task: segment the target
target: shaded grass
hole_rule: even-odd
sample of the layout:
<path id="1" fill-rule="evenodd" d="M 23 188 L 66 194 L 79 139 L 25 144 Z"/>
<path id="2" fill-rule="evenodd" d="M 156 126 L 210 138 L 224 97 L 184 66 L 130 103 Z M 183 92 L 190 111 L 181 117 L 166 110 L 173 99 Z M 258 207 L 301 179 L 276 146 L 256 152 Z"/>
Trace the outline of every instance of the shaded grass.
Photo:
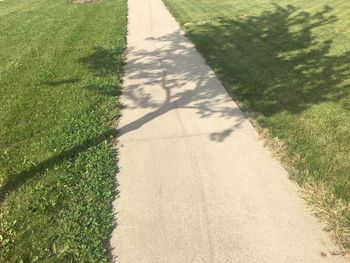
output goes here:
<path id="1" fill-rule="evenodd" d="M 67 0 L 14 0 L 0 2 L 0 163 L 0 262 L 108 262 L 107 241 L 112 224 L 112 217 L 110 203 L 114 194 L 113 186 L 116 169 L 115 154 L 111 149 L 110 143 L 116 132 L 112 127 L 112 122 L 118 114 L 118 106 L 116 100 L 120 87 L 120 71 L 122 64 L 122 53 L 125 46 L 126 0 L 107 0 L 94 4 L 73 5 Z"/>
<path id="2" fill-rule="evenodd" d="M 337 237 L 346 248 L 350 248 L 350 113 L 350 17 L 346 14 L 350 9 L 350 4 L 341 0 L 329 1 L 316 0 L 311 2 L 303 0 L 282 1 L 256 0 L 251 1 L 233 0 L 216 1 L 212 0 L 165 0 L 165 2 L 209 64 L 216 72 L 230 94 L 240 102 L 242 109 L 255 115 L 255 120 L 259 126 L 268 130 L 271 137 L 277 137 L 286 144 L 285 153 L 297 172 L 293 177 L 313 195 L 309 199 L 318 200 L 317 209 L 328 209 L 328 214 L 338 210 L 338 226 L 329 221 L 330 226 L 334 228 L 340 227 Z M 339 201 L 344 209 L 336 210 Z"/>

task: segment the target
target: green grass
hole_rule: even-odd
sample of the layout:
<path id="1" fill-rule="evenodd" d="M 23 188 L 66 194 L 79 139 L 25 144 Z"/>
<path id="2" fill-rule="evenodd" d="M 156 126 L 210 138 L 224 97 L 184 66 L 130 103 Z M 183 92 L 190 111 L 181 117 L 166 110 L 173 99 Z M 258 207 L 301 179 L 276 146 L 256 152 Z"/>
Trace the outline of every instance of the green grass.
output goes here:
<path id="1" fill-rule="evenodd" d="M 118 106 L 116 98 L 119 92 L 123 50 L 125 46 L 126 0 L 104 0 L 100 3 L 73 5 L 69 0 L 5 0 L 0 2 L 0 186 L 0 262 L 108 262 L 108 238 L 112 225 L 111 201 L 114 194 L 114 177 L 116 170 L 115 155 L 111 148 L 110 141 L 116 135 L 111 123 L 118 114 Z"/>
<path id="2" fill-rule="evenodd" d="M 328 210 L 330 219 L 333 215 L 338 217 L 339 237 L 345 247 L 350 248 L 350 70 L 350 2 L 341 0 L 324 1 L 290 0 L 275 1 L 271 0 L 164 0 L 167 5 L 208 63 L 216 72 L 230 94 L 240 102 L 244 111 L 254 113 L 258 126 L 267 129 L 272 137 L 277 137 L 286 143 L 286 154 L 298 172 L 295 178 L 300 184 L 306 187 L 311 184 L 327 192 L 324 199 L 316 201 Z M 337 211 L 335 206 L 338 202 L 342 203 L 342 209 Z"/>

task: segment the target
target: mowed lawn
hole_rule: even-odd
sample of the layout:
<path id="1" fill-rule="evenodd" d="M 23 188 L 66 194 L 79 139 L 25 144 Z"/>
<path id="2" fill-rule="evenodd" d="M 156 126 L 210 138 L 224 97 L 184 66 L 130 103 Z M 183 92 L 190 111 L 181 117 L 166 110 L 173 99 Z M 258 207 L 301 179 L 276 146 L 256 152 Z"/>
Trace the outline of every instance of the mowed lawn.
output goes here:
<path id="1" fill-rule="evenodd" d="M 120 89 L 120 78 L 122 63 L 122 55 L 125 46 L 126 0 L 104 0 L 97 3 L 75 5 L 67 0 L 5 0 L 0 2 L 0 221 L 0 262 L 108 262 L 108 238 L 112 225 L 111 201 L 114 194 L 114 177 L 116 170 L 115 155 L 111 148 L 111 141 L 114 136 L 113 121 L 118 114 L 117 96 Z"/>
<path id="2" fill-rule="evenodd" d="M 267 128 L 272 138 L 280 138 L 286 145 L 285 152 L 289 160 L 299 172 L 293 176 L 310 194 L 308 198 L 315 203 L 319 213 L 328 223 L 328 227 L 333 229 L 337 238 L 345 247 L 350 248 L 350 65 L 350 2 L 342 0 L 323 1 L 289 0 L 274 1 L 270 0 L 165 0 L 166 4 L 193 41 L 208 63 L 216 72 L 230 94 L 240 102 L 243 110 L 252 113 L 259 127 Z"/>

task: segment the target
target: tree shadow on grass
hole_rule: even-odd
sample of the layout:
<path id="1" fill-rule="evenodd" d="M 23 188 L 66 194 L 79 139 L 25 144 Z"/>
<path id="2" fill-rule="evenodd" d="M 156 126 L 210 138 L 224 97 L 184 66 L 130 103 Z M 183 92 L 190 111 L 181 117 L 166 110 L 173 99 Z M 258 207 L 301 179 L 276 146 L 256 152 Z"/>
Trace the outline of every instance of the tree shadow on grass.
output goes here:
<path id="1" fill-rule="evenodd" d="M 47 81 L 42 84 L 45 84 L 51 86 L 57 86 L 70 84 L 74 84 L 80 82 L 81 79 L 79 78 L 71 78 L 69 79 L 63 79 L 53 80 Z"/>
<path id="2" fill-rule="evenodd" d="M 42 160 L 28 168 L 22 168 L 18 171 L 9 171 L 6 175 L 6 179 L 0 183 L 0 208 L 8 196 L 8 200 L 11 200 L 10 194 L 15 195 L 23 190 L 28 185 L 37 186 L 42 176 L 53 175 L 46 172 L 52 170 L 63 163 L 68 162 L 72 163 L 72 170 L 70 166 L 68 171 L 71 175 L 75 174 L 74 167 L 80 167 L 79 172 L 83 173 L 85 169 L 92 165 L 94 166 L 98 165 L 98 159 L 91 159 L 93 163 L 87 163 L 80 158 L 82 153 L 89 152 L 86 156 L 97 157 L 90 154 L 99 153 L 99 157 L 103 156 L 97 147 L 101 146 L 117 137 L 117 130 L 113 128 L 108 129 L 105 127 L 110 118 L 111 114 L 100 114 L 102 127 L 95 125 L 85 132 L 81 128 L 78 130 L 74 130 L 70 127 L 61 138 L 68 139 L 61 144 L 66 146 L 69 141 L 71 146 L 65 148 L 56 153 L 51 153 L 49 158 Z M 112 101 L 119 93 L 120 88 L 119 75 L 122 66 L 121 59 L 121 50 L 117 49 L 110 51 L 99 48 L 95 48 L 88 57 L 78 59 L 78 62 L 87 67 L 92 73 L 85 77 L 84 75 L 77 78 L 62 78 L 50 80 L 42 83 L 44 85 L 51 88 L 76 88 L 81 90 L 82 86 L 92 92 L 91 96 L 95 96 L 97 93 L 105 96 L 100 96 L 94 101 L 105 102 L 106 100 Z M 66 126 L 72 125 L 82 120 L 77 113 L 73 120 L 64 122 Z M 112 193 L 115 199 L 118 195 L 117 182 L 115 179 Z M 112 175 L 112 170 L 102 168 L 97 172 Z M 94 105 L 85 108 L 86 112 L 97 109 L 101 105 Z M 80 133 L 78 138 L 73 135 L 71 136 L 68 131 Z M 59 219 L 61 215 L 58 210 L 55 208 L 54 212 Z M 55 128 L 65 128 L 59 121 Z M 108 240 L 103 240 L 103 244 L 108 248 Z M 107 233 L 101 233 L 105 236 L 99 236 L 100 239 L 105 239 Z M 81 221 L 87 227 L 91 227 L 91 225 Z M 117 150 L 112 152 L 117 156 Z M 102 105 L 111 105 L 109 102 Z M 111 189 L 105 189 L 107 193 Z M 40 198 L 37 195 L 32 198 Z M 61 142 L 56 140 L 56 144 Z M 84 98 L 91 95 L 87 94 Z M 32 238 L 29 232 L 29 238 Z M 98 187 L 94 188 L 99 191 Z M 85 183 L 81 181 L 83 186 Z M 50 202 L 45 199 L 45 202 Z M 100 193 L 106 195 L 102 192 Z"/>
<path id="3" fill-rule="evenodd" d="M 221 78 L 229 92 L 243 102 L 249 111 L 253 111 L 268 116 L 284 111 L 292 113 L 298 113 L 313 105 L 327 101 L 340 101 L 348 95 L 350 86 L 343 81 L 350 79 L 350 51 L 337 55 L 331 54 L 332 39 L 320 40 L 313 34 L 313 30 L 333 23 L 338 20 L 332 13 L 332 8 L 326 5 L 322 11 L 312 14 L 301 11 L 291 5 L 284 7 L 274 4 L 272 9 L 257 16 L 249 15 L 234 19 L 219 19 L 209 22 L 190 25 L 188 29 L 189 35 L 195 42 L 197 47 Z"/>
<path id="4" fill-rule="evenodd" d="M 101 47 L 95 47 L 92 51 L 90 55 L 78 59 L 77 62 L 84 65 L 93 73 L 94 77 L 90 80 L 88 80 L 90 84 L 85 87 L 86 88 L 93 92 L 108 96 L 117 97 L 120 93 L 120 85 L 119 78 L 122 66 L 122 49 L 107 50 Z M 94 137 L 85 139 L 83 142 L 77 144 L 71 148 L 58 153 L 47 159 L 29 168 L 18 173 L 9 175 L 3 184 L 0 188 L 0 202 L 2 202 L 6 196 L 8 194 L 25 184 L 28 180 L 42 173 L 67 160 L 75 158 L 78 154 L 86 151 L 90 148 L 96 146 L 117 136 L 117 129 L 109 129 L 101 134 Z M 55 87 L 62 85 L 73 85 L 85 80 L 81 78 L 72 78 L 70 79 L 60 79 L 47 81 L 43 84 Z"/>
<path id="5" fill-rule="evenodd" d="M 100 46 L 97 46 L 93 48 L 92 52 L 88 55 L 79 59 L 78 58 L 78 62 L 83 64 L 87 66 L 90 71 L 93 72 L 94 76 L 101 77 L 109 77 L 113 76 L 114 77 L 118 76 L 122 73 L 122 69 L 121 65 L 123 64 L 123 49 L 117 48 L 110 50 Z"/>
<path id="6" fill-rule="evenodd" d="M 345 50 L 333 48 L 333 41 L 327 33 L 335 29 L 337 18 L 333 14 L 332 7 L 326 6 L 320 11 L 312 14 L 301 11 L 292 5 L 282 6 L 275 4 L 269 10 L 257 15 L 246 15 L 233 19 L 223 18 L 201 23 L 188 25 L 187 32 L 194 41 L 197 47 L 217 73 L 228 91 L 242 102 L 246 110 L 270 117 L 283 113 L 294 115 L 300 115 L 311 107 L 324 103 L 333 102 L 346 111 L 350 110 L 349 104 L 350 92 L 350 50 Z M 315 176 L 323 176 L 322 180 L 332 182 L 337 195 L 348 201 L 349 193 L 346 172 L 346 166 L 341 166 L 345 169 L 337 171 L 338 180 L 332 180 L 333 173 L 322 173 L 315 169 Z M 342 138 L 341 142 L 334 144 L 339 152 L 330 149 L 341 156 L 346 154 L 346 139 Z M 310 161 L 310 167 L 323 163 L 316 161 Z M 309 147 L 309 138 L 304 147 Z M 332 124 L 332 118 L 326 121 Z M 318 147 L 316 143 L 311 147 Z M 317 120 L 313 120 L 316 125 Z M 316 156 L 320 160 L 321 156 Z M 313 158 L 302 156 L 309 159 Z"/>
<path id="7" fill-rule="evenodd" d="M 111 140 L 112 138 L 116 137 L 117 133 L 116 129 L 109 129 L 109 130 L 98 136 L 94 138 L 87 139 L 80 144 L 54 155 L 46 160 L 28 169 L 16 174 L 9 176 L 4 185 L 0 189 L 0 202 L 3 201 L 7 194 L 15 190 L 23 185 L 27 181 L 33 177 L 41 174 L 44 172 L 65 161 L 76 157 L 78 154 L 86 151 L 92 147 L 96 146 L 105 141 Z"/>
<path id="8" fill-rule="evenodd" d="M 115 97 L 120 95 L 121 80 L 120 77 L 122 75 L 123 55 L 123 49 L 119 48 L 114 49 L 110 50 L 102 47 L 97 45 L 89 55 L 78 59 L 78 62 L 87 66 L 94 75 L 96 79 L 96 82 L 93 82 L 85 87 L 87 89 L 93 92 L 104 95 L 111 96 Z"/>

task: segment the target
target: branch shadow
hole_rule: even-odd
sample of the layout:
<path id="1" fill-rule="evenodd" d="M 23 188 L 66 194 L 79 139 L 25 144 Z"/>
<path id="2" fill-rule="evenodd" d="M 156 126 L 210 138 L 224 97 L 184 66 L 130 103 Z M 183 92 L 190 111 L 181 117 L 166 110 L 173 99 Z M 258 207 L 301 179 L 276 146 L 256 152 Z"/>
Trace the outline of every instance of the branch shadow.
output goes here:
<path id="1" fill-rule="evenodd" d="M 67 150 L 54 155 L 46 160 L 30 168 L 19 173 L 13 175 L 9 177 L 5 183 L 0 189 L 0 202 L 3 201 L 7 194 L 15 190 L 20 187 L 26 182 L 33 177 L 41 174 L 47 170 L 52 168 L 56 165 L 66 160 L 71 159 L 75 157 L 80 153 L 87 151 L 88 149 L 97 145 L 107 140 L 108 141 L 116 137 L 117 133 L 116 129 L 111 129 L 96 137 L 88 139 L 84 141 L 79 145 L 73 147 Z"/>
<path id="2" fill-rule="evenodd" d="M 122 101 L 125 107 L 131 109 L 149 109 L 149 112 L 137 119 L 119 128 L 120 136 L 124 135 L 137 129 L 164 114 L 170 111 L 181 108 L 185 109 L 194 110 L 203 119 L 217 117 L 227 119 L 235 117 L 235 123 L 229 128 L 225 128 L 224 132 L 219 132 L 208 136 L 211 140 L 221 142 L 231 134 L 234 129 L 239 129 L 241 125 L 246 119 L 242 112 L 237 108 L 232 107 L 231 100 L 219 82 L 214 74 L 181 31 L 178 30 L 172 33 L 144 40 L 155 43 L 160 46 L 149 50 L 138 50 L 129 47 L 128 54 L 130 58 L 125 68 L 125 86 L 122 93 Z M 164 99 L 161 101 L 154 99 L 156 93 L 162 93 Z M 226 131 L 230 129 L 230 134 Z"/>
<path id="3" fill-rule="evenodd" d="M 82 80 L 79 78 L 72 78 L 70 79 L 65 79 L 53 80 L 47 81 L 42 84 L 45 84 L 51 86 L 58 86 L 68 84 L 74 84 L 79 82 Z"/>

